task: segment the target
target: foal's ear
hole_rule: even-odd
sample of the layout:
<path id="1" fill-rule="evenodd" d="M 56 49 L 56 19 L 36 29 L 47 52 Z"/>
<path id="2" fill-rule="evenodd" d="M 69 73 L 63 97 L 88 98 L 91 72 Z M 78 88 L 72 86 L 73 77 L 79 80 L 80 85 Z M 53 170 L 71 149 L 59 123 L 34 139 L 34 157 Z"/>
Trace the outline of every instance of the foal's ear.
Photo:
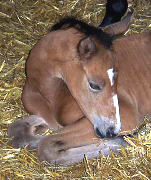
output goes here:
<path id="1" fill-rule="evenodd" d="M 96 51 L 96 46 L 92 39 L 90 38 L 92 37 L 84 37 L 86 38 L 81 39 L 78 44 L 78 45 L 77 49 L 78 47 L 78 52 L 79 54 L 81 59 L 89 59 Z"/>

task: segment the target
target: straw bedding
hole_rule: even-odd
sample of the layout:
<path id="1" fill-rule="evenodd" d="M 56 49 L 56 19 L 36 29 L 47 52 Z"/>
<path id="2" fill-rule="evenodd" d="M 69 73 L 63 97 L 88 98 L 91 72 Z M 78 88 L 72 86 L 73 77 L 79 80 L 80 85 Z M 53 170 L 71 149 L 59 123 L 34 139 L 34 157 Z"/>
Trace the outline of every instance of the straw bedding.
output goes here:
<path id="1" fill-rule="evenodd" d="M 144 123 L 137 130 L 139 134 L 131 138 L 125 137 L 131 146 L 126 149 L 121 148 L 121 152 L 118 156 L 112 153 L 110 157 L 104 157 L 100 156 L 97 160 L 89 160 L 85 157 L 82 163 L 79 163 L 69 167 L 54 166 L 47 163 L 40 163 L 37 157 L 36 150 L 27 150 L 26 147 L 21 149 L 14 149 L 8 146 L 7 130 L 8 124 L 23 116 L 27 115 L 23 107 L 20 99 L 25 77 L 24 71 L 25 61 L 30 50 L 37 41 L 45 34 L 49 31 L 50 27 L 63 17 L 68 16 L 74 16 L 96 26 L 101 22 L 105 11 L 104 0 L 68 0 L 64 1 L 46 0 L 1 0 L 0 3 L 0 179 L 17 179 L 15 180 L 24 179 L 117 179 L 140 179 L 149 180 L 151 177 L 151 125 L 149 122 L 149 118 L 145 118 Z M 127 34 L 150 31 L 151 25 L 151 7 L 150 0 L 135 0 L 134 2 L 130 1 L 128 2 L 133 4 L 135 9 L 135 14 L 133 22 Z"/>

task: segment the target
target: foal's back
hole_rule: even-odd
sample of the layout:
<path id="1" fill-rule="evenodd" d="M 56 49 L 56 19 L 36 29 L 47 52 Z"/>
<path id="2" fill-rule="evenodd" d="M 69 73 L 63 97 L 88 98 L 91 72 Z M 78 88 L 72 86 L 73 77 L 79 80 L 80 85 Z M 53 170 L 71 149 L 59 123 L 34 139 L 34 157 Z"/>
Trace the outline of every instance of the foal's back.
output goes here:
<path id="1" fill-rule="evenodd" d="M 140 121 L 144 115 L 151 113 L 151 34 L 149 31 L 149 33 L 127 36 L 129 37 L 124 37 L 115 41 L 114 43 L 116 55 L 117 60 L 119 61 L 118 92 L 119 97 L 119 101 L 124 101 L 130 105 L 131 106 L 136 119 Z"/>

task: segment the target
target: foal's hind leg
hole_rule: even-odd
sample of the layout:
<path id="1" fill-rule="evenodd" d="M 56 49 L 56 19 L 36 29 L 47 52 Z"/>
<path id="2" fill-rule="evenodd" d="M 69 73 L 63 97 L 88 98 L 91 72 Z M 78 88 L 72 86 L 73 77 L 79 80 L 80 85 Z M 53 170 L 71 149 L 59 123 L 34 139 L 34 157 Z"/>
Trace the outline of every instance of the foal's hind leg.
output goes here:
<path id="1" fill-rule="evenodd" d="M 36 148 L 39 142 L 43 137 L 44 136 L 35 136 L 35 133 L 41 131 L 46 130 L 48 128 L 46 123 L 44 119 L 38 116 L 34 115 L 30 115 L 30 116 L 24 118 L 20 120 L 16 121 L 13 123 L 9 125 L 8 130 L 8 136 L 13 139 L 9 141 L 9 144 L 15 148 L 19 148 L 25 145 L 27 145 L 31 148 Z"/>
<path id="2" fill-rule="evenodd" d="M 23 105 L 27 113 L 28 112 L 29 114 L 33 114 L 41 117 L 49 124 L 49 128 L 52 130 L 57 129 L 60 127 L 58 123 L 56 122 L 56 118 L 54 116 L 54 111 L 55 111 L 47 99 L 46 99 L 41 95 L 39 91 L 37 91 L 33 90 L 31 86 L 29 84 L 27 80 L 26 81 L 22 94 L 22 99 Z"/>

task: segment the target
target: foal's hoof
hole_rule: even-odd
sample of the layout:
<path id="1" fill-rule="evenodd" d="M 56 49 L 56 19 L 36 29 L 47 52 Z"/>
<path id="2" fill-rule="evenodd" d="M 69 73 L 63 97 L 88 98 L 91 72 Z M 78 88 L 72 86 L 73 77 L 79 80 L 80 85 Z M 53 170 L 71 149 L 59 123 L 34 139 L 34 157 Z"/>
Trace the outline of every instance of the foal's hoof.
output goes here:
<path id="1" fill-rule="evenodd" d="M 19 148 L 25 145 L 26 145 L 24 138 L 29 132 L 30 126 L 28 122 L 24 122 L 20 123 L 21 122 L 17 121 L 9 125 L 8 130 L 8 137 L 12 139 L 7 143 L 11 146 L 15 148 Z"/>
<path id="2" fill-rule="evenodd" d="M 53 141 L 53 136 L 48 136 L 46 137 L 40 141 L 39 145 L 38 146 L 38 153 L 40 161 L 46 161 L 51 163 L 54 164 L 64 165 L 64 161 L 62 161 L 62 158 L 68 155 L 68 151 L 65 147 L 65 144 L 61 141 L 57 140 Z"/>
<path id="3" fill-rule="evenodd" d="M 39 142 L 43 137 L 44 136 L 38 136 L 34 135 L 37 133 L 41 133 L 45 132 L 46 129 L 48 129 L 48 127 L 43 118 L 40 117 L 35 115 L 31 115 L 16 121 L 9 125 L 8 130 L 8 137 L 13 139 L 11 140 L 7 143 L 15 148 L 19 148 L 22 147 L 26 145 L 28 145 L 28 147 L 35 148 L 37 147 Z"/>
<path id="4" fill-rule="evenodd" d="M 8 136 L 9 138 L 13 137 L 17 137 L 18 138 L 26 135 L 27 134 L 31 134 L 31 128 L 29 123 L 27 122 L 21 122 L 20 124 L 20 121 L 17 121 L 9 125 L 8 130 Z"/>
<path id="5" fill-rule="evenodd" d="M 20 148 L 24 146 L 27 146 L 28 150 L 29 149 L 37 148 L 40 140 L 43 138 L 44 138 L 44 136 L 40 136 L 26 135 L 27 136 L 22 136 L 18 137 L 20 136 L 15 137 L 7 143 L 9 144 L 9 145 L 15 148 Z"/>
<path id="6" fill-rule="evenodd" d="M 22 137 L 13 137 L 12 140 L 9 141 L 8 144 L 9 145 L 13 147 L 14 148 L 20 148 L 26 145 L 28 145 L 28 144 L 24 142 L 24 138 Z"/>
<path id="7" fill-rule="evenodd" d="M 9 125 L 8 130 L 8 137 L 13 139 L 9 141 L 8 144 L 15 148 L 19 148 L 27 144 L 24 142 L 24 138 L 28 133 L 29 135 L 30 127 L 30 126 L 28 122 L 24 122 L 20 123 L 20 121 L 17 121 Z"/>
<path id="8" fill-rule="evenodd" d="M 30 115 L 30 116 L 25 117 L 22 119 L 16 121 L 9 125 L 8 130 L 8 136 L 11 137 L 17 137 L 29 135 L 34 135 L 36 133 L 41 133 L 45 132 L 48 127 L 44 119 L 38 116 L 34 115 Z"/>

